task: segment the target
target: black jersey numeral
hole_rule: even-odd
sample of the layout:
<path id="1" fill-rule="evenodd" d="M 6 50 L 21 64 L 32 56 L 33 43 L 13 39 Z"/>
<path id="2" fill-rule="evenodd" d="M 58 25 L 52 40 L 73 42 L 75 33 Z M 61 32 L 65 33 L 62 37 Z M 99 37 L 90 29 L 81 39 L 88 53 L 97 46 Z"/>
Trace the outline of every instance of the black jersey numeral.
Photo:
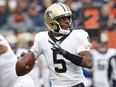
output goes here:
<path id="1" fill-rule="evenodd" d="M 105 68 L 106 68 L 104 63 L 102 62 L 105 60 L 98 60 L 97 63 L 98 61 L 98 65 L 97 66 L 99 70 L 105 70 Z"/>
<path id="2" fill-rule="evenodd" d="M 66 62 L 62 59 L 57 59 L 57 55 L 56 51 L 53 51 L 53 60 L 54 64 L 61 64 L 62 66 L 62 68 L 56 67 L 55 66 L 55 71 L 58 73 L 65 73 L 67 69 L 66 64 Z"/>

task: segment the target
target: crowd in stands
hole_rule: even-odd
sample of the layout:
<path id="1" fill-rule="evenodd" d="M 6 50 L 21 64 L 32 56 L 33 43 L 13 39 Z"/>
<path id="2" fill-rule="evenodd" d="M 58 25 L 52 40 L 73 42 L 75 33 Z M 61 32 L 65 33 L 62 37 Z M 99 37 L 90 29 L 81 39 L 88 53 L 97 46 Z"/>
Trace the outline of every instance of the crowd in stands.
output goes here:
<path id="1" fill-rule="evenodd" d="M 71 9 L 73 13 L 73 20 L 76 26 L 76 27 L 83 28 L 84 24 L 84 23 L 87 19 L 91 18 L 90 20 L 92 20 L 92 17 L 91 17 L 93 14 L 87 16 L 87 12 L 86 14 L 83 14 L 84 13 L 83 10 L 84 8 L 93 7 L 99 8 L 99 15 L 95 15 L 98 16 L 100 16 L 100 19 L 96 19 L 95 22 L 98 22 L 99 20 L 100 26 L 99 28 L 104 29 L 115 30 L 116 28 L 116 4 L 115 0 L 0 0 L 0 26 L 1 30 L 11 30 L 28 31 L 37 31 L 46 30 L 46 24 L 45 26 L 43 15 L 46 8 L 50 5 L 55 2 L 62 2 L 67 4 Z M 84 18 L 85 16 L 85 19 L 82 18 Z M 82 16 L 84 15 L 84 17 Z"/>
<path id="2" fill-rule="evenodd" d="M 97 36 L 99 35 L 99 31 L 101 32 L 102 30 L 115 31 L 116 29 L 116 1 L 114 0 L 0 0 L 0 31 L 2 32 L 9 30 L 12 32 L 16 31 L 19 32 L 30 32 L 30 33 L 34 32 L 36 33 L 41 31 L 48 30 L 45 24 L 44 19 L 44 12 L 48 6 L 49 6 L 53 3 L 57 2 L 61 2 L 67 4 L 70 8 L 72 10 L 73 14 L 72 19 L 73 17 L 73 22 L 74 26 L 73 27 L 77 29 L 80 28 L 87 30 L 95 30 L 89 33 L 90 37 Z M 116 47 L 116 46 L 112 46 L 115 47 Z M 97 31 L 95 31 L 96 29 Z M 97 33 L 98 32 L 98 35 Z M 114 45 L 114 42 L 113 43 Z"/>

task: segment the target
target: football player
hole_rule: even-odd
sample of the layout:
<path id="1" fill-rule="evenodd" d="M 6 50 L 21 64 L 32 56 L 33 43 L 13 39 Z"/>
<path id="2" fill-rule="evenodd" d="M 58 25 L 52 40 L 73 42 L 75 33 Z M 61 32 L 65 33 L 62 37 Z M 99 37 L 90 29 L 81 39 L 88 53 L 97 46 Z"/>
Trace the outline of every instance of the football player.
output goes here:
<path id="1" fill-rule="evenodd" d="M 101 33 L 100 38 L 97 42 L 97 46 L 96 50 L 94 49 L 92 50 L 93 62 L 93 83 L 94 87 L 110 87 L 108 81 L 107 75 L 108 67 L 108 62 L 111 56 L 115 55 L 116 54 L 116 50 L 112 48 L 109 48 L 109 39 L 106 33 Z"/>
<path id="2" fill-rule="evenodd" d="M 17 59 L 14 53 L 9 44 L 6 40 L 1 34 L 0 37 L 0 87 L 34 87 L 34 83 L 32 79 L 27 75 L 20 77 L 17 76 L 15 70 L 15 66 Z"/>
<path id="3" fill-rule="evenodd" d="M 39 33 L 35 35 L 34 44 L 31 48 L 30 51 L 35 54 L 35 59 L 36 59 L 42 54 L 45 56 L 49 70 L 50 70 L 50 76 L 51 86 L 54 87 L 85 87 L 86 85 L 86 83 L 85 78 L 83 74 L 82 67 L 91 68 L 92 68 L 92 62 L 90 50 L 91 45 L 89 41 L 89 37 L 87 32 L 82 29 L 73 30 L 71 29 L 72 19 L 72 13 L 68 6 L 64 4 L 60 3 L 54 3 L 46 9 L 44 16 L 45 22 L 48 27 L 51 30 L 49 31 L 39 32 Z M 26 54 L 22 57 L 24 58 Z"/>

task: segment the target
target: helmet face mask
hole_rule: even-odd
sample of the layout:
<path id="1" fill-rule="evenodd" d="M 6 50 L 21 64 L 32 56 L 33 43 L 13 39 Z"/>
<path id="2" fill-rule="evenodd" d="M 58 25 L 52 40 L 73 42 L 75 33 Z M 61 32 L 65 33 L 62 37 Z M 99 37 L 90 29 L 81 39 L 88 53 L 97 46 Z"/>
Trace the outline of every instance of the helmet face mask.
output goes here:
<path id="1" fill-rule="evenodd" d="M 44 17 L 45 22 L 48 28 L 52 31 L 56 33 L 63 34 L 65 35 L 70 33 L 70 29 L 72 21 L 72 13 L 68 7 L 69 6 L 64 5 L 66 4 L 58 3 L 56 3 L 54 4 L 49 7 L 48 8 L 45 12 Z M 70 25 L 67 29 L 63 29 L 61 25 L 61 22 L 60 24 L 58 20 L 66 17 L 69 17 L 69 25 Z"/>

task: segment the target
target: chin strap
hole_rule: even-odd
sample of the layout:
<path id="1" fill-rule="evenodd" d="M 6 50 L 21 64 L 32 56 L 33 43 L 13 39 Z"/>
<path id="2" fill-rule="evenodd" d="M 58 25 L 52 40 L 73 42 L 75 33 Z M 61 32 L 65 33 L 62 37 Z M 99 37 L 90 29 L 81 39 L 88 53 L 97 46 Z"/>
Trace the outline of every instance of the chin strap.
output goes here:
<path id="1" fill-rule="evenodd" d="M 59 32 L 64 35 L 66 35 L 70 33 L 70 32 L 69 28 L 68 30 L 65 30 L 61 28 L 60 28 Z"/>

